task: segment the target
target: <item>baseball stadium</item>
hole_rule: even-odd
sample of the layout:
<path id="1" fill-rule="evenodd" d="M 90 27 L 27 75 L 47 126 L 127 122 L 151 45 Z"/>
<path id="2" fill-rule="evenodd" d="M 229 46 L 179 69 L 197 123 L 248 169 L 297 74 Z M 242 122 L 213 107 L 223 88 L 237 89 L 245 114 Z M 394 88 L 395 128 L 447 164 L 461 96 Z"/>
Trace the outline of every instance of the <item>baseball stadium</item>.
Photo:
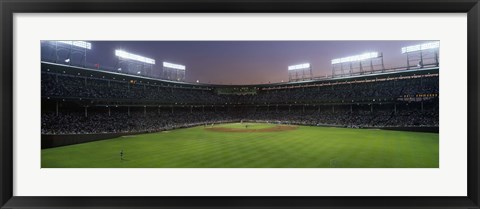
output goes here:
<path id="1" fill-rule="evenodd" d="M 195 67 L 152 59 L 124 50 L 114 50 L 115 63 L 109 68 L 97 63 L 88 63 L 87 57 L 97 42 L 73 41 L 42 41 L 41 84 L 41 168 L 439 168 L 439 42 L 421 41 L 417 44 L 396 49 L 403 65 L 399 67 L 388 67 L 383 52 L 369 52 L 351 56 L 347 54 L 335 56 L 327 54 L 328 75 L 317 76 L 313 63 L 292 63 L 279 70 L 285 77 L 285 81 L 244 84 L 233 84 L 200 82 L 197 78 L 189 78 L 189 71 L 194 71 Z"/>

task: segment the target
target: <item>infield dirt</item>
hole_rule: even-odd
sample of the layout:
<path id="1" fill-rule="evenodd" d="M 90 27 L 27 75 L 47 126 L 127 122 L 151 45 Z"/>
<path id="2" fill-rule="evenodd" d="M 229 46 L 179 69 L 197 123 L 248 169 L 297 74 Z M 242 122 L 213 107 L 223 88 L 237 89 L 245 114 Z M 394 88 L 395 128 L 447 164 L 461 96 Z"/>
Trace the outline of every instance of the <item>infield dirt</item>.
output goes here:
<path id="1" fill-rule="evenodd" d="M 238 128 L 217 127 L 209 128 L 205 128 L 205 130 L 219 132 L 228 132 L 243 133 L 262 132 L 272 132 L 289 131 L 294 130 L 298 128 L 297 126 L 284 125 L 280 125 L 274 127 L 258 129 Z"/>

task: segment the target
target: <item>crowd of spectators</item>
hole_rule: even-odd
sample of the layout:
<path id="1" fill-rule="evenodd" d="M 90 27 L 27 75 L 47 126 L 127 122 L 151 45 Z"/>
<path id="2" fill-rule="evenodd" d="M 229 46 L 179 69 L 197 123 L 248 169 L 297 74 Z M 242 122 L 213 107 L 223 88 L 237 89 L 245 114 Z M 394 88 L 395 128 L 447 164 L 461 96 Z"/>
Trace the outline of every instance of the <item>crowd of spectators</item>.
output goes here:
<path id="1" fill-rule="evenodd" d="M 285 123 L 321 126 L 364 127 L 416 127 L 421 126 L 438 127 L 439 120 L 438 107 L 438 77 L 413 78 L 393 80 L 355 83 L 339 83 L 320 86 L 297 88 L 273 89 L 259 89 L 255 95 L 218 94 L 213 89 L 185 88 L 137 83 L 129 81 L 110 80 L 42 72 L 41 90 L 43 99 L 80 99 L 84 101 L 107 100 L 111 101 L 144 102 L 154 102 L 160 104 L 175 105 L 180 104 L 185 105 L 171 110 L 162 109 L 157 111 L 131 110 L 121 109 L 114 111 L 106 111 L 93 108 L 86 114 L 81 105 L 56 111 L 52 108 L 42 110 L 42 134 L 76 134 L 99 133 L 142 132 L 152 132 L 199 125 L 210 125 L 216 123 L 251 120 L 275 123 Z M 224 106 L 220 109 L 212 108 L 205 110 L 191 110 L 192 105 Z M 403 98 L 414 98 L 420 95 L 422 100 L 403 100 Z M 379 107 L 370 107 L 372 101 Z M 424 109 L 423 104 L 424 100 L 426 104 Z M 47 105 L 42 102 L 42 107 Z M 408 106 L 411 101 L 412 105 Z"/>
<path id="2" fill-rule="evenodd" d="M 392 111 L 363 111 L 351 112 L 347 111 L 327 112 L 307 112 L 297 111 L 263 112 L 259 112 L 249 117 L 250 120 L 265 121 L 272 122 L 308 125 L 327 126 L 350 127 L 417 127 L 422 126 L 427 127 L 438 127 L 438 113 L 434 110 L 418 111 L 420 110 L 403 110 L 396 113 Z"/>
<path id="3" fill-rule="evenodd" d="M 87 115 L 80 111 L 73 111 L 65 113 L 48 112 L 42 113 L 42 134 L 76 134 L 99 133 L 112 133 L 135 132 L 153 132 L 191 126 L 234 121 L 234 117 L 223 112 L 215 112 L 211 111 L 205 112 L 193 112 L 183 110 L 171 112 L 150 112 L 146 114 L 140 111 L 133 111 L 129 113 L 125 112 L 117 112 L 111 113 L 96 111 L 91 112 Z"/>
<path id="4" fill-rule="evenodd" d="M 61 98 L 103 99 L 118 100 L 133 100 L 149 102 L 153 101 L 160 104 L 171 104 L 175 103 L 184 104 L 243 104 L 304 103 L 341 102 L 343 101 L 352 102 L 371 100 L 390 100 L 402 97 L 410 97 L 422 94 L 434 94 L 438 95 L 438 77 L 431 77 L 404 79 L 385 81 L 358 83 L 336 84 L 312 87 L 279 89 L 269 90 L 258 90 L 257 94 L 251 95 L 224 95 L 218 94 L 213 90 L 209 90 L 190 88 L 185 88 L 167 87 L 159 85 L 140 83 L 132 83 L 128 81 L 110 80 L 95 78 L 48 73 L 42 73 L 42 97 Z"/>
<path id="5" fill-rule="evenodd" d="M 293 108 L 289 110 L 285 109 L 279 110 L 267 110 L 260 108 L 251 107 L 249 108 L 237 109 L 233 108 L 214 111 L 215 110 L 201 111 L 192 111 L 187 108 L 173 111 L 151 111 L 147 112 L 139 111 L 131 111 L 129 114 L 126 110 L 108 113 L 105 111 L 90 111 L 87 116 L 83 111 L 65 111 L 57 113 L 53 111 L 44 111 L 42 114 L 42 134 L 75 134 L 98 133 L 143 132 L 153 132 L 200 125 L 208 125 L 227 122 L 252 121 L 259 121 L 271 123 L 292 124 L 297 124 L 319 126 L 360 127 L 417 127 L 421 126 L 438 127 L 438 109 L 432 108 L 423 110 L 415 109 L 369 111 L 365 110 L 350 111 L 346 109 L 332 111 L 331 109 L 319 111 L 315 110 L 304 110 L 299 107 Z"/>

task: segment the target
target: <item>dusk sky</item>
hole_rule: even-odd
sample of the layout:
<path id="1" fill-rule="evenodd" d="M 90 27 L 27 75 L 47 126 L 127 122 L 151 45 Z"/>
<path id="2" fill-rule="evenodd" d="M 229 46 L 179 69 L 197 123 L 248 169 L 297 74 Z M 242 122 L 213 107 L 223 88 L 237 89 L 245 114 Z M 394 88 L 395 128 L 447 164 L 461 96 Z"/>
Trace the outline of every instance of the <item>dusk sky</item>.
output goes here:
<path id="1" fill-rule="evenodd" d="M 331 74 L 331 59 L 340 58 L 374 51 L 383 52 L 385 68 L 406 66 L 406 56 L 400 52 L 403 46 L 415 45 L 430 41 L 423 41 L 92 41 L 92 50 L 87 51 L 87 64 L 99 63 L 101 67 L 114 68 L 117 59 L 114 53 L 115 49 L 121 49 L 131 53 L 154 59 L 156 63 L 153 70 L 161 71 L 163 61 L 185 65 L 187 69 L 186 74 L 186 82 L 193 82 L 198 80 L 202 83 L 231 84 L 254 84 L 287 81 L 288 77 L 287 66 L 309 62 L 312 67 L 314 76 L 323 76 Z"/>

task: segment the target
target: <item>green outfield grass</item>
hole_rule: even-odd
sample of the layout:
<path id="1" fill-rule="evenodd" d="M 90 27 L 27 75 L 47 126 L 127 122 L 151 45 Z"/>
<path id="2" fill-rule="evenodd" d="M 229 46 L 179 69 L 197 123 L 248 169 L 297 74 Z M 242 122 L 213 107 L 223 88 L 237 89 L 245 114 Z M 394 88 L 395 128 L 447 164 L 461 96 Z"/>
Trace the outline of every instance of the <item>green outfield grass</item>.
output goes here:
<path id="1" fill-rule="evenodd" d="M 439 135 L 434 133 L 424 133 L 380 130 L 299 126 L 294 130 L 267 132 L 260 132 L 266 128 L 279 128 L 272 124 L 248 123 L 250 132 L 222 132 L 209 130 L 210 126 L 202 126 L 163 132 L 122 137 L 112 139 L 41 150 L 41 162 L 42 168 L 213 168 L 329 168 L 333 167 L 346 168 L 439 168 Z M 216 128 L 237 129 L 245 129 L 246 123 L 215 125 Z M 120 160 L 119 152 L 123 149 L 125 154 L 124 160 Z"/>

